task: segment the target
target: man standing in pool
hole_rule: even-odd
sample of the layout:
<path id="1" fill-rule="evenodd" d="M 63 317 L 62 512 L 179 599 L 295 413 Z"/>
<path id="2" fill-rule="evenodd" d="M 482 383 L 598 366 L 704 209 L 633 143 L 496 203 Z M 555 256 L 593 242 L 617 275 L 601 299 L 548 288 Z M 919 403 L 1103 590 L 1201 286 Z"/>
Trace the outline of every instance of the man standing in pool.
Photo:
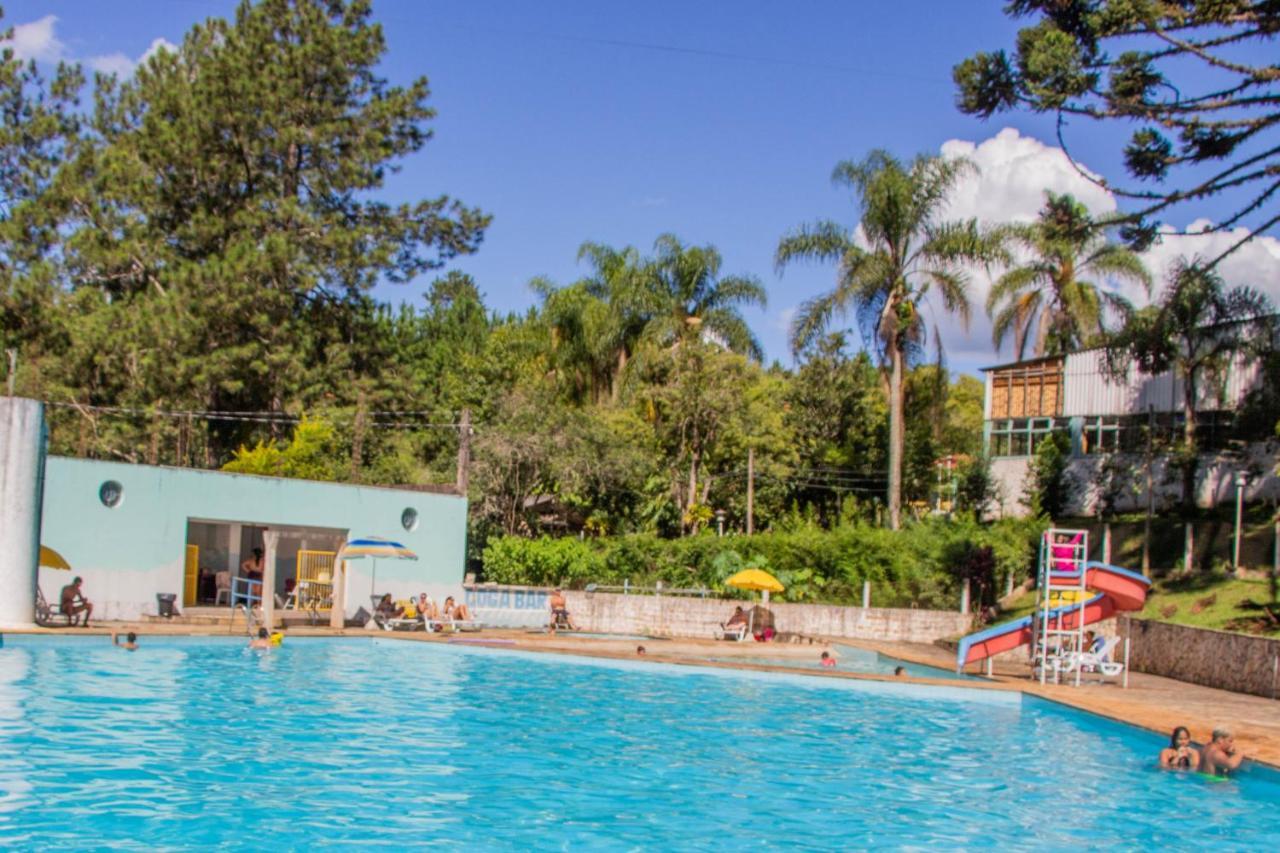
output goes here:
<path id="1" fill-rule="evenodd" d="M 122 643 L 119 642 L 117 632 L 113 630 L 110 634 L 113 646 L 119 647 L 129 651 L 133 651 L 137 650 L 137 634 L 131 631 L 126 634 L 126 642 Z"/>
<path id="2" fill-rule="evenodd" d="M 1243 760 L 1243 755 L 1235 748 L 1233 735 L 1227 729 L 1215 729 L 1212 733 L 1212 741 L 1201 751 L 1200 770 L 1210 776 L 1227 776 L 1229 772 L 1238 769 Z"/>
<path id="3" fill-rule="evenodd" d="M 560 588 L 555 588 L 549 598 L 549 606 L 551 613 L 549 633 L 555 634 L 558 624 L 562 622 L 569 630 L 577 631 L 578 629 L 571 619 L 567 607 L 566 600 Z"/>

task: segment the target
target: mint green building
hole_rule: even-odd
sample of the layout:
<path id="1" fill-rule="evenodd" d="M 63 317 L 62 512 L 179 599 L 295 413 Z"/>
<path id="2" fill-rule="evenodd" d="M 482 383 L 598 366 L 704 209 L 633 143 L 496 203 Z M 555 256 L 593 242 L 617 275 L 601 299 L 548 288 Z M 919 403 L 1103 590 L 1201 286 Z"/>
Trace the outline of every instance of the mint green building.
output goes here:
<path id="1" fill-rule="evenodd" d="M 40 543 L 59 552 L 84 581 L 85 595 L 94 603 L 95 619 L 132 619 L 157 612 L 157 594 L 175 594 L 179 607 L 229 606 L 242 564 L 272 531 L 275 555 L 275 596 L 285 606 L 299 606 L 299 587 L 312 593 L 339 582 L 347 616 L 363 605 L 368 610 L 370 595 L 388 593 L 398 600 L 426 592 L 438 601 L 450 595 L 462 600 L 465 565 L 467 501 L 447 488 L 373 487 L 49 456 L 45 462 Z M 334 556 L 344 542 L 355 537 L 380 537 L 400 542 L 419 556 L 417 560 L 348 561 L 345 573 L 336 570 Z M 51 600 L 70 579 L 69 573 L 40 567 L 38 582 Z"/>

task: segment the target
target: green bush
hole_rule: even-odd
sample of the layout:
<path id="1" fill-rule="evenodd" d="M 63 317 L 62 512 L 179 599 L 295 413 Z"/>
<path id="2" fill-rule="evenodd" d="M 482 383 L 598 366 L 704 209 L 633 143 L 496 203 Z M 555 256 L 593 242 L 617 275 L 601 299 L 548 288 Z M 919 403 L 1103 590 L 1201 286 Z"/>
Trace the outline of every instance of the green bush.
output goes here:
<path id="1" fill-rule="evenodd" d="M 775 574 L 787 589 L 778 600 L 852 604 L 860 603 L 863 581 L 872 581 L 874 603 L 881 606 L 953 607 L 959 593 L 961 567 L 974 548 L 991 547 L 998 589 L 1011 577 L 1019 581 L 1033 570 L 1036 544 L 1044 523 L 1033 520 L 1008 520 L 986 525 L 974 521 L 927 519 L 895 532 L 860 522 L 826 530 L 808 524 L 753 536 L 717 536 L 710 532 L 678 539 L 662 539 L 649 533 L 594 539 L 493 537 L 483 552 L 483 579 L 508 584 L 552 585 L 562 583 L 581 588 L 589 583 L 649 587 L 705 588 L 726 596 L 749 595 L 723 586 L 728 576 L 743 568 L 758 567 Z"/>

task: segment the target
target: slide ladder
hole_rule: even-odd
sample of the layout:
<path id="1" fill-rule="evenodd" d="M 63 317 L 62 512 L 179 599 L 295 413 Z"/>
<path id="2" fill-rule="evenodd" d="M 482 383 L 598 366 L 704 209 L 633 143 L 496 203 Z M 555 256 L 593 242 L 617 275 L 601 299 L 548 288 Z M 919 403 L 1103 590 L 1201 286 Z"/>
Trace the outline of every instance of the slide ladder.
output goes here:
<path id="1" fill-rule="evenodd" d="M 1090 598 L 1086 582 L 1086 566 L 1088 550 L 1088 530 L 1051 528 L 1042 534 L 1039 551 L 1038 570 L 1038 601 L 1033 633 L 1036 638 L 1033 656 L 1041 684 L 1045 683 L 1048 671 L 1054 670 L 1054 663 L 1072 654 L 1083 651 L 1085 626 L 1084 609 Z M 1075 667 L 1075 685 L 1079 685 L 1081 676 L 1080 667 Z"/>

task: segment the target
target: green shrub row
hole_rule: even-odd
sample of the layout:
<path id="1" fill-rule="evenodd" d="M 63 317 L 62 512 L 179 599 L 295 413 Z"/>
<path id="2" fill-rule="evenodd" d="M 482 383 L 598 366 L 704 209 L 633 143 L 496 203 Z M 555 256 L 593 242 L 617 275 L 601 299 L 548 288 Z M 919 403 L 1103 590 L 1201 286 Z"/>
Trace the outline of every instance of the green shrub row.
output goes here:
<path id="1" fill-rule="evenodd" d="M 776 598 L 788 601 L 860 604 L 863 581 L 871 580 L 873 603 L 880 606 L 954 607 L 967 558 L 977 549 L 990 547 L 993 564 L 991 590 L 1002 591 L 1010 576 L 1019 581 L 1033 571 L 1037 539 L 1044 525 L 1037 521 L 1007 520 L 985 525 L 969 521 L 929 519 L 896 532 L 863 523 L 826 530 L 814 527 L 755 535 L 719 537 L 711 533 L 677 539 L 663 539 L 646 533 L 593 539 L 496 537 L 489 541 L 483 553 L 483 580 L 505 584 L 558 585 L 579 589 L 589 584 L 652 587 L 659 581 L 666 587 L 704 588 L 730 596 L 739 594 L 723 585 L 726 578 L 745 567 L 760 567 L 776 575 L 788 590 Z"/>

